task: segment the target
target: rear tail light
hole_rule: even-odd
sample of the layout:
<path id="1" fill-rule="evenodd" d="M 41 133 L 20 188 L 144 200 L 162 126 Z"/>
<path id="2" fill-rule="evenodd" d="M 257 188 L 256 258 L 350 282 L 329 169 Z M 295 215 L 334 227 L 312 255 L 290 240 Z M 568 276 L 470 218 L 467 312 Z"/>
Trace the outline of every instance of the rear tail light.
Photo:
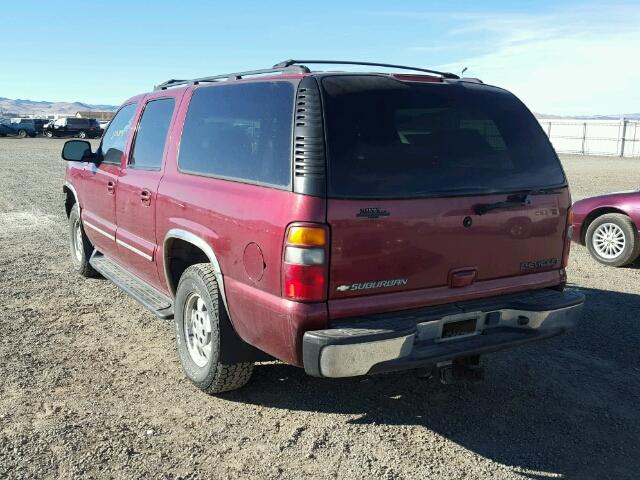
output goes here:
<path id="1" fill-rule="evenodd" d="M 562 262 L 562 268 L 567 268 L 570 253 L 571 243 L 573 235 L 573 211 L 569 207 L 567 215 L 567 223 L 565 233 L 564 246 Z"/>
<path id="2" fill-rule="evenodd" d="M 287 231 L 285 242 L 283 260 L 283 289 L 285 297 L 297 301 L 307 302 L 324 301 L 327 296 L 327 264 L 328 230 L 326 226 L 318 225 L 292 225 Z"/>
<path id="3" fill-rule="evenodd" d="M 289 264 L 304 265 L 324 265 L 324 249 L 320 248 L 304 248 L 289 246 L 285 247 L 285 263 Z"/>
<path id="4" fill-rule="evenodd" d="M 316 246 L 322 247 L 326 246 L 327 232 L 325 227 L 311 226 L 291 226 L 287 233 L 287 244 L 307 247 Z"/>

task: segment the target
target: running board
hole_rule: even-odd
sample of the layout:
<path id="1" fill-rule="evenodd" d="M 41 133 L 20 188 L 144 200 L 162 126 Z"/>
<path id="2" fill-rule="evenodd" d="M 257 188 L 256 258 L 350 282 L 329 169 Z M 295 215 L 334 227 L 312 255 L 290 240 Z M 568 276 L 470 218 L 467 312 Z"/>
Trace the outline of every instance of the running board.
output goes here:
<path id="1" fill-rule="evenodd" d="M 174 315 L 173 306 L 171 300 L 166 296 L 154 288 L 150 286 L 99 252 L 94 251 L 89 262 L 93 268 L 106 278 L 112 282 L 159 318 L 165 320 L 173 319 Z"/>

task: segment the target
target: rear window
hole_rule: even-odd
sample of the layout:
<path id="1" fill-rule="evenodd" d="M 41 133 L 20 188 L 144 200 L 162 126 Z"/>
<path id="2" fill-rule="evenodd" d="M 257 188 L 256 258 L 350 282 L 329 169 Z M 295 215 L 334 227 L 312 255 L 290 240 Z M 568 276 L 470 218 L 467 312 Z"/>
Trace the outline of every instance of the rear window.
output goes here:
<path id="1" fill-rule="evenodd" d="M 260 82 L 199 88 L 195 90 L 191 99 L 181 138 L 178 166 L 184 172 L 281 187 L 289 186 L 291 182 L 291 157 L 294 86 L 288 82 Z"/>
<path id="2" fill-rule="evenodd" d="M 500 89 L 469 83 L 429 83 L 401 82 L 387 77 L 368 75 L 326 76 L 322 81 L 325 111 L 329 168 L 329 190 L 334 197 L 394 198 L 502 192 L 543 188 L 565 185 L 565 177 L 556 155 L 535 118 L 516 97 Z"/>

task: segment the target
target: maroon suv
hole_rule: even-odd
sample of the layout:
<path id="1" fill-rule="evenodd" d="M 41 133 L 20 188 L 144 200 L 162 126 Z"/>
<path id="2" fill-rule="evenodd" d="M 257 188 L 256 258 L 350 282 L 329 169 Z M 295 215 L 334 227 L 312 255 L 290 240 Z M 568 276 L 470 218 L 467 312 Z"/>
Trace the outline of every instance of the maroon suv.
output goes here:
<path id="1" fill-rule="evenodd" d="M 505 90 L 448 73 L 379 64 L 366 64 L 417 72 L 412 74 L 313 71 L 293 59 L 268 69 L 187 80 L 171 80 L 125 102 L 113 118 L 95 154 L 87 141 L 67 141 L 61 154 L 68 163 L 65 187 L 72 259 L 76 270 L 86 277 L 101 273 L 161 318 L 175 318 L 177 348 L 187 377 L 210 394 L 239 388 L 250 379 L 254 362 L 276 359 L 298 366 L 317 377 L 344 377 L 433 366 L 454 376 L 474 373 L 481 354 L 558 335 L 576 325 L 584 296 L 564 289 L 571 233 L 569 188 L 559 161 L 535 118 L 517 98 Z"/>

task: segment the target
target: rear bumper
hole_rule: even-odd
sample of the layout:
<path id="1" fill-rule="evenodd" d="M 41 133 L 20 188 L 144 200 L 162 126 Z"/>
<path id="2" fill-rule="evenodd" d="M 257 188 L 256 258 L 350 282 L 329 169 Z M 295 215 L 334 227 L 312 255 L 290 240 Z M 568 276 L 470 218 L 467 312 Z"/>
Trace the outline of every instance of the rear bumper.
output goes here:
<path id="1" fill-rule="evenodd" d="M 312 376 L 336 378 L 356 376 L 428 366 L 466 356 L 482 354 L 513 347 L 555 336 L 574 328 L 577 323 L 584 300 L 584 294 L 572 291 L 559 292 L 551 289 L 544 289 L 529 292 L 381 315 L 349 319 L 334 323 L 333 328 L 306 332 L 303 338 L 303 358 L 305 371 Z M 443 328 L 446 324 L 471 320 L 473 326 L 463 335 L 442 339 Z"/>

